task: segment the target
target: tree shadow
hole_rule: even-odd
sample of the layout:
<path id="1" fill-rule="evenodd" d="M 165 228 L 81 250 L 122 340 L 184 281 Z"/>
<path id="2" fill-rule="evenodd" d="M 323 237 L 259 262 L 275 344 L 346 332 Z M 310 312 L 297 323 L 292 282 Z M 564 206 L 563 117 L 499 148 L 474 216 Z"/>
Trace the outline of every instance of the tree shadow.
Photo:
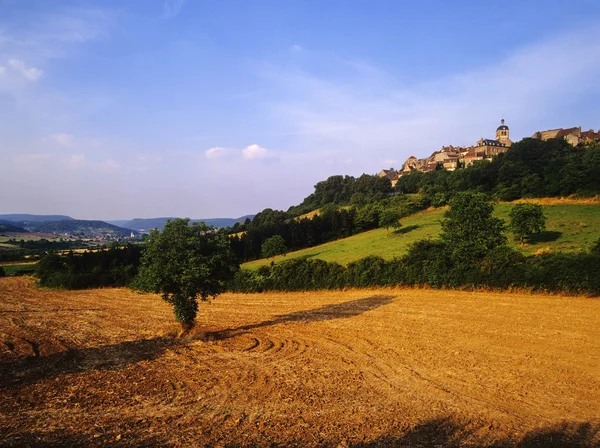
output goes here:
<path id="1" fill-rule="evenodd" d="M 34 349 L 35 355 L 8 363 L 0 363 L 0 390 L 7 388 L 17 388 L 32 384 L 45 379 L 50 379 L 64 374 L 89 372 L 99 370 L 117 370 L 139 362 L 157 358 L 168 348 L 178 343 L 175 339 L 167 337 L 159 337 L 151 339 L 139 340 L 91 348 L 79 349 L 71 349 L 45 356 L 39 356 L 39 351 Z"/>
<path id="2" fill-rule="evenodd" d="M 519 439 L 508 437 L 504 439 L 477 445 L 478 436 L 476 434 L 480 428 L 466 427 L 455 423 L 449 418 L 440 418 L 427 421 L 412 428 L 404 434 L 397 436 L 386 436 L 367 443 L 361 443 L 351 446 L 355 448 L 402 447 L 435 447 L 456 448 L 464 446 L 485 446 L 489 448 L 584 448 L 600 447 L 600 424 L 565 422 L 561 424 L 535 430 L 529 432 Z"/>
<path id="3" fill-rule="evenodd" d="M 209 340 L 219 340 L 231 338 L 253 329 L 271 326 L 284 323 L 310 323 L 357 316 L 366 312 L 387 304 L 393 300 L 394 295 L 376 295 L 365 298 L 358 299 L 338 304 L 332 304 L 311 310 L 305 310 L 278 316 L 272 319 L 257 323 L 211 332 L 204 333 L 204 339 Z"/>
<path id="4" fill-rule="evenodd" d="M 509 436 L 495 441 L 488 441 L 481 438 L 481 428 L 453 423 L 450 418 L 441 418 L 427 421 L 416 426 L 399 436 L 384 436 L 371 442 L 348 445 L 344 443 L 337 446 L 357 448 L 410 448 L 414 447 L 429 448 L 485 447 L 490 448 L 592 448 L 600 446 L 600 424 L 567 422 L 531 431 L 519 438 Z M 154 447 L 167 446 L 166 438 L 181 433 L 182 428 L 172 426 L 169 433 L 156 434 L 148 429 L 152 427 L 152 420 L 142 424 L 123 418 L 109 428 L 103 425 L 97 435 L 87 432 L 77 432 L 75 427 L 45 432 L 34 431 L 7 433 L 3 441 L 3 446 L 36 447 L 56 447 L 71 446 L 75 447 L 106 446 L 135 446 Z M 309 440 L 303 439 L 288 445 L 297 446 L 336 446 L 333 440 L 322 440 L 320 445 L 315 445 L 314 439 Z M 234 432 L 222 440 L 224 446 L 236 447 L 241 445 Z M 194 441 L 187 440 L 189 446 L 205 446 L 206 442 L 199 433 Z M 269 446 L 285 446 L 273 440 Z M 114 435 L 123 433 L 123 437 L 118 439 Z M 297 423 L 290 420 L 290 427 Z"/>
<path id="5" fill-rule="evenodd" d="M 418 229 L 422 226 L 419 225 L 409 225 L 411 226 L 402 227 L 394 231 L 393 234 L 406 234 Z"/>
<path id="6" fill-rule="evenodd" d="M 555 241 L 561 237 L 563 233 L 558 231 L 541 231 L 541 232 L 527 236 L 527 243 L 532 244 L 551 242 Z"/>

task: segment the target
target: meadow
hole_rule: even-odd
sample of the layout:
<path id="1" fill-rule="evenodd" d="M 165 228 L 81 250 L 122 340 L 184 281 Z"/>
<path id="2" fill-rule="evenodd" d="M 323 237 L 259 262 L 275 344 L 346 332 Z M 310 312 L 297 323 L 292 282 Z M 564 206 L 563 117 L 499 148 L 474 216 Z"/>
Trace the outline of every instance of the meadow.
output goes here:
<path id="1" fill-rule="evenodd" d="M 37 262 L 31 262 L 27 263 L 14 263 L 0 264 L 4 271 L 6 275 L 21 275 L 25 273 L 32 273 L 36 268 Z"/>
<path id="2" fill-rule="evenodd" d="M 389 236 L 386 229 L 380 228 L 317 246 L 266 259 L 262 259 L 246 263 L 241 266 L 246 269 L 256 269 L 263 265 L 299 257 L 321 259 L 330 262 L 345 264 L 370 255 L 376 255 L 389 259 L 405 254 L 409 245 L 419 240 L 437 238 L 441 230 L 441 223 L 446 207 L 429 209 L 401 220 L 402 227 L 394 232 L 390 228 Z M 513 239 L 511 233 L 507 234 L 510 245 L 527 255 L 535 254 L 540 251 L 567 252 L 589 249 L 600 237 L 600 203 L 562 203 L 558 200 L 544 201 L 544 212 L 547 217 L 546 230 L 538 235 L 534 235 L 530 242 L 523 246 Z M 513 203 L 500 203 L 495 206 L 495 215 L 508 223 L 510 211 L 514 205 Z"/>
<path id="3" fill-rule="evenodd" d="M 361 447 L 394 446 L 591 447 L 600 445 L 600 358 L 592 355 L 600 351 L 600 302 L 595 298 L 397 288 L 309 293 L 224 294 L 210 304 L 202 304 L 196 332 L 180 338 L 170 307 L 156 295 L 141 295 L 124 288 L 77 291 L 39 290 L 28 277 L 0 278 L 0 424 L 1 446 L 303 446 Z"/>

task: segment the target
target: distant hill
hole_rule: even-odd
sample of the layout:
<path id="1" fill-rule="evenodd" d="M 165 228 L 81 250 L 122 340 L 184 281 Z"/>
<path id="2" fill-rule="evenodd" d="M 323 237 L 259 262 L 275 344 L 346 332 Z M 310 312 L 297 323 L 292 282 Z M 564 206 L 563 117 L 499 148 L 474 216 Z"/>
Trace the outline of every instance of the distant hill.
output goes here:
<path id="1" fill-rule="evenodd" d="M 14 222 L 2 220 L 0 220 L 0 232 L 16 232 L 25 233 L 28 231 L 27 230 L 21 227 L 15 225 Z"/>
<path id="2" fill-rule="evenodd" d="M 131 229 L 139 231 L 148 231 L 154 228 L 163 229 L 168 220 L 176 219 L 173 217 L 161 217 L 159 218 L 136 218 L 130 221 L 110 221 L 110 223 L 127 229 Z M 248 218 L 252 219 L 254 215 L 248 215 L 238 218 L 221 218 L 199 219 L 192 219 L 191 222 L 204 222 L 208 225 L 214 226 L 218 228 L 223 227 L 231 227 L 237 222 L 243 223 Z"/>
<path id="3" fill-rule="evenodd" d="M 92 237 L 108 235 L 115 237 L 127 237 L 131 235 L 132 230 L 116 226 L 103 221 L 91 220 L 77 220 L 72 219 L 68 220 L 56 221 L 34 222 L 29 221 L 25 223 L 25 227 L 31 231 L 43 233 L 65 234 L 86 237 Z"/>
<path id="4" fill-rule="evenodd" d="M 44 215 L 22 214 L 0 214 L 0 220 L 6 221 L 17 222 L 31 222 L 54 221 L 58 221 L 73 220 L 73 218 L 65 215 Z"/>

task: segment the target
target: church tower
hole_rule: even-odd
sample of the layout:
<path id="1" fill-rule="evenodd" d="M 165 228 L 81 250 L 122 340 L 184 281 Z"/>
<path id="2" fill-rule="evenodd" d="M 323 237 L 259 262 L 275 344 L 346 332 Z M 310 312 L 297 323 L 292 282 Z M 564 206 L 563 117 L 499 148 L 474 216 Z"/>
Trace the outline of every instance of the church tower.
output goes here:
<path id="1" fill-rule="evenodd" d="M 505 125 L 505 121 L 503 118 L 501 121 L 501 125 L 497 128 L 496 133 L 496 140 L 497 140 L 507 146 L 511 146 L 512 142 L 509 137 L 509 130 L 508 126 Z"/>

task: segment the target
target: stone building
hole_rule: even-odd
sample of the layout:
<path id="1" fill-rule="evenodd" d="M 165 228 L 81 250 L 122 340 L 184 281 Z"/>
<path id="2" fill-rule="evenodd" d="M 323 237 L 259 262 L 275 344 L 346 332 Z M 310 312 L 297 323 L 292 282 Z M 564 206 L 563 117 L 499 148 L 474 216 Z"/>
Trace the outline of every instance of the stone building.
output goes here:
<path id="1" fill-rule="evenodd" d="M 578 127 L 566 128 L 567 129 L 560 128 L 543 131 L 539 131 L 533 134 L 532 138 L 540 139 L 545 141 L 554 138 L 563 138 L 574 147 L 576 145 L 590 143 L 594 141 L 600 140 L 600 131 L 597 133 L 592 129 L 583 132 L 581 126 Z"/>
<path id="2" fill-rule="evenodd" d="M 427 159 L 418 159 L 414 156 L 411 156 L 407 159 L 399 173 L 400 176 L 415 171 L 425 172 L 434 170 L 440 167 L 450 171 L 454 170 L 460 166 L 468 166 L 479 160 L 491 159 L 500 153 L 506 151 L 512 144 L 510 137 L 510 131 L 503 118 L 501 124 L 496 131 L 496 139 L 480 139 L 475 146 L 462 147 L 460 146 L 455 147 L 451 145 L 442 147 L 441 150 L 433 152 Z"/>

